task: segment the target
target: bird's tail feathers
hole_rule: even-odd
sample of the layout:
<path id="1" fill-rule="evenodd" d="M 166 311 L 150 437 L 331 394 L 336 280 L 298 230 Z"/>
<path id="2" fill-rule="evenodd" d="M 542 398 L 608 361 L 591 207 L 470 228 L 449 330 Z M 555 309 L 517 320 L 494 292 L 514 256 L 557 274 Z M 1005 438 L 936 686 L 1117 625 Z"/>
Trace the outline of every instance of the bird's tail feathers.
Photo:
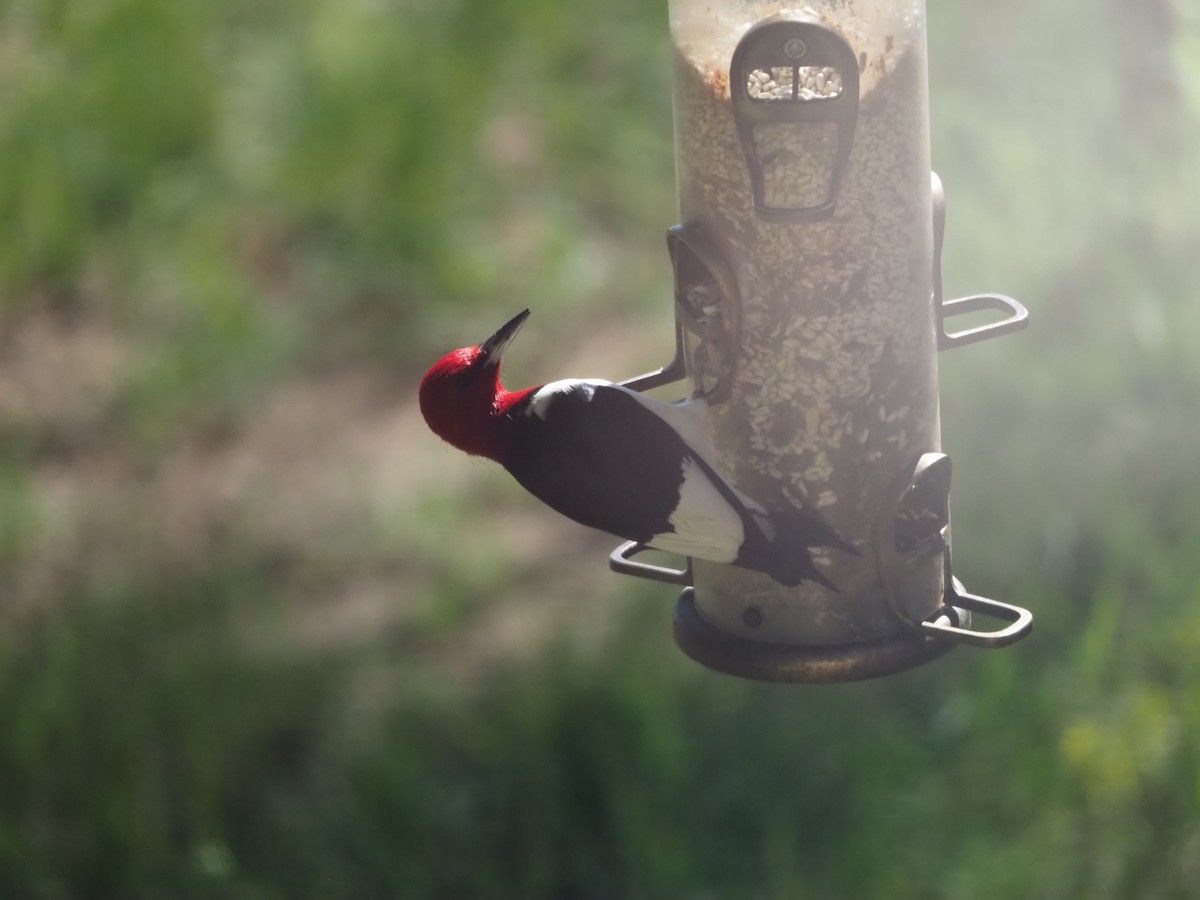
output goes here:
<path id="1" fill-rule="evenodd" d="M 809 558 L 807 570 L 804 577 L 817 583 L 834 593 L 841 593 L 835 584 L 816 568 L 816 567 Z"/>
<path id="2" fill-rule="evenodd" d="M 809 549 L 818 546 L 829 547 L 859 556 L 862 552 L 843 538 L 815 509 L 793 508 L 783 511 L 772 511 L 769 522 L 763 524 L 762 531 L 768 542 L 752 541 L 745 545 L 738 563 L 764 572 L 786 586 L 793 587 L 805 580 L 811 580 L 836 593 L 839 589 L 816 567 Z"/>
<path id="3" fill-rule="evenodd" d="M 844 539 L 817 510 L 810 508 L 789 508 L 791 509 L 773 511 L 771 515 L 775 530 L 774 542 L 783 546 L 807 547 L 820 546 L 833 548 L 857 556 L 861 556 L 861 550 Z"/>

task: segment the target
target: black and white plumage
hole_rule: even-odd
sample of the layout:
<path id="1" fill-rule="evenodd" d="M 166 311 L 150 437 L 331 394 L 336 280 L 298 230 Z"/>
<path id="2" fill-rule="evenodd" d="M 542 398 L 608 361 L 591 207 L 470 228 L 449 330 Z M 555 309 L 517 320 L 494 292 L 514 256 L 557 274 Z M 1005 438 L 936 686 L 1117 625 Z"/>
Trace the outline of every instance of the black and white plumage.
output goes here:
<path id="1" fill-rule="evenodd" d="M 511 393 L 499 385 L 500 358 L 529 313 L 525 310 L 478 347 L 463 348 L 447 355 L 426 374 L 420 389 L 421 409 L 432 431 L 464 451 L 498 460 L 529 492 L 572 520 L 657 549 L 762 571 L 788 586 L 809 579 L 836 590 L 814 565 L 808 549 L 819 544 L 857 554 L 815 511 L 800 509 L 770 512 L 732 487 L 718 470 L 703 399 L 664 403 L 614 383 L 595 380 L 565 380 Z"/>

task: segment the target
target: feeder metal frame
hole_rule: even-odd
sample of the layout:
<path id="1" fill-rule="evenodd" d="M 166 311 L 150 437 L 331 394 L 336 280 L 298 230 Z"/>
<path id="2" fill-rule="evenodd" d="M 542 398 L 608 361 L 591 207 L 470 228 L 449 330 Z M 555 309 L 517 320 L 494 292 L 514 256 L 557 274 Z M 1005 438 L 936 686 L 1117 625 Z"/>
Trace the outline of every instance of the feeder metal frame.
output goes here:
<path id="1" fill-rule="evenodd" d="M 821 683 L 872 678 L 910 668 L 935 659 L 961 643 L 990 650 L 1008 646 L 1030 634 L 1034 620 L 1028 610 L 967 592 L 952 572 L 952 557 L 948 518 L 939 531 L 939 551 L 944 553 L 944 585 L 942 605 L 927 617 L 913 621 L 888 597 L 894 613 L 908 630 L 853 644 L 793 645 L 742 638 L 711 625 L 696 609 L 690 557 L 685 568 L 678 569 L 636 561 L 634 557 L 650 548 L 635 541 L 624 542 L 610 553 L 610 568 L 617 573 L 684 587 L 675 606 L 674 640 L 686 654 L 705 665 L 725 673 L 758 680 Z M 945 228 L 945 194 L 937 174 L 931 173 L 933 228 L 933 306 L 936 315 L 938 350 L 950 349 L 1015 332 L 1028 325 L 1029 311 L 1015 299 L 1001 294 L 982 294 L 949 300 L 943 298 L 941 262 Z M 625 386 L 640 392 L 684 380 L 687 376 L 684 326 L 677 296 L 674 358 L 663 368 L 621 382 Z M 1004 319 L 956 332 L 946 331 L 946 319 L 983 310 L 1007 313 Z M 995 631 L 978 631 L 969 627 L 973 613 L 1010 623 Z M 683 224 L 668 231 L 668 247 L 676 264 L 678 243 L 689 227 Z M 930 453 L 928 465 L 951 462 L 944 454 Z M 917 476 L 926 468 L 918 465 Z"/>

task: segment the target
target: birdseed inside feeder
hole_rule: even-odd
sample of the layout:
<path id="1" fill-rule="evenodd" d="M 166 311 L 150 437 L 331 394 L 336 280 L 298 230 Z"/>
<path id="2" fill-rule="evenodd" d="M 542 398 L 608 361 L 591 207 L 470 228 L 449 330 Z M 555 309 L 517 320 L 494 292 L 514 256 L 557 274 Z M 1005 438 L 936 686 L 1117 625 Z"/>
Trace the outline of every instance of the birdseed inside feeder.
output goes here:
<path id="1" fill-rule="evenodd" d="M 960 641 L 993 646 L 1020 639 L 1032 623 L 1027 611 L 965 593 L 951 572 L 949 529 L 950 460 L 941 449 L 936 353 L 962 336 L 944 333 L 943 318 L 963 311 L 940 297 L 941 185 L 931 184 L 924 0 L 849 0 L 781 10 L 776 3 L 670 1 L 678 194 L 681 222 L 667 238 L 676 276 L 676 304 L 681 360 L 696 393 L 706 398 L 720 465 L 737 489 L 773 510 L 816 509 L 861 555 L 814 550 L 817 565 L 838 592 L 811 581 L 789 588 L 760 573 L 696 559 L 671 576 L 633 561 L 638 548 L 626 544 L 613 555 L 614 569 L 687 585 L 676 611 L 676 639 L 688 655 L 721 671 L 767 680 L 834 681 L 888 674 L 933 659 Z M 972 330 L 970 341 L 1003 334 L 1025 324 L 1025 310 L 1009 298 L 983 294 L 971 307 L 1002 310 L 1009 318 Z M 994 633 L 966 627 L 971 608 L 1013 623 Z M 640 388 L 681 374 L 677 367 L 629 383 Z"/>

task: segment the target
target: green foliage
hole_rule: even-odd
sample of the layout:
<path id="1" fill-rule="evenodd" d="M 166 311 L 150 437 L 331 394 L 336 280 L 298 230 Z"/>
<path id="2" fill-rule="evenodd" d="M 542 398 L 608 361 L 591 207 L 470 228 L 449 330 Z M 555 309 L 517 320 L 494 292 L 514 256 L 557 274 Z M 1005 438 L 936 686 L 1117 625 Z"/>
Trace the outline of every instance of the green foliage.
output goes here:
<path id="1" fill-rule="evenodd" d="M 202 164 L 211 140 L 215 100 L 214 72 L 196 35 L 206 33 L 202 4 L 164 4 L 154 0 L 111 0 L 81 4 L 34 2 L 10 4 L 2 16 L 8 45 L 3 135 L 0 139 L 0 213 L 17 226 L 0 245 L 0 279 L 18 288 L 42 277 L 69 284 L 105 232 L 119 227 L 154 188 L 160 173 Z"/>
<path id="2" fill-rule="evenodd" d="M 119 374 L 76 431 L 0 380 L 0 589 L 30 603 L 0 620 L 0 896 L 25 898 L 594 897 L 1185 898 L 1200 884 L 1200 506 L 1196 276 L 1200 46 L 1194 13 L 1105 17 L 1083 3 L 929 3 L 934 160 L 949 195 L 946 290 L 1010 292 L 1031 306 L 1034 325 L 1020 336 L 942 356 L 944 432 L 954 463 L 955 565 L 970 588 L 1035 610 L 1036 635 L 1003 653 L 961 649 L 927 668 L 875 683 L 800 689 L 742 683 L 696 667 L 670 645 L 669 590 L 624 585 L 619 599 L 574 577 L 556 584 L 485 475 L 427 487 L 420 458 L 407 462 L 415 500 L 390 510 L 365 497 L 309 542 L 255 530 L 343 484 L 272 476 L 304 448 L 230 451 L 284 387 L 346 369 L 396 367 L 363 417 L 384 418 L 437 347 L 486 331 L 500 308 L 572 309 L 571 326 L 548 323 L 547 355 L 580 339 L 574 322 L 626 314 L 668 294 L 661 231 L 673 218 L 665 7 L 628 0 L 597 10 L 540 0 L 445 3 L 11 0 L 0 12 L 0 292 L 0 375 L 7 375 L 31 321 L 119 335 Z M 570 638 L 506 666 L 469 658 L 468 646 L 502 644 L 504 604 L 533 619 L 567 591 L 574 621 L 617 599 L 613 634 Z M 398 613 L 349 644 L 309 648 L 297 623 L 332 588 L 378 583 Z M 227 479 L 253 496 L 174 547 L 166 532 L 228 488 L 205 470 L 202 491 L 125 497 L 207 455 L 253 473 Z M 112 494 L 70 493 L 81 472 L 118 485 Z M 71 364 L 54 373 L 65 392 L 78 376 Z"/>
<path id="3" fill-rule="evenodd" d="M 115 596 L 73 596 L 65 609 L 47 610 L 16 639 L 7 640 L 0 658 L 0 794 L 0 893 L 13 897 L 212 896 L 265 897 L 273 893 L 224 891 L 240 852 L 240 835 L 263 815 L 262 805 L 285 800 L 293 780 L 305 772 L 321 726 L 320 706 L 336 682 L 318 664 L 288 665 L 238 651 L 228 615 L 242 593 L 263 583 L 231 563 L 218 578 L 195 574 L 156 595 L 120 592 Z"/>
<path id="4" fill-rule="evenodd" d="M 1196 676 L 1200 566 L 1163 573 L 1155 561 L 1122 560 L 1098 577 L 1112 584 L 1157 573 L 1171 593 L 1178 634 L 1166 642 L 1137 605 L 1109 594 L 1067 658 L 1045 639 L 984 659 L 963 649 L 931 667 L 875 683 L 809 688 L 754 685 L 706 672 L 663 646 L 669 626 L 659 590 L 646 591 L 612 642 L 587 655 L 566 646 L 501 674 L 480 692 L 431 685 L 424 679 L 398 685 L 398 704 L 367 735 L 333 711 L 330 672 L 347 671 L 343 664 L 270 663 L 232 641 L 223 609 L 231 590 L 200 579 L 171 607 L 79 608 L 4 660 L 5 760 L 5 892 L 29 897 L 78 896 L 70 886 L 90 884 L 91 895 L 292 897 L 770 897 L 837 896 L 948 897 L 1186 897 L 1193 883 L 1200 693 Z M 1046 615 L 1045 635 L 1065 634 L 1076 609 Z M 1013 598 L 1044 609 L 1037 594 Z"/>

